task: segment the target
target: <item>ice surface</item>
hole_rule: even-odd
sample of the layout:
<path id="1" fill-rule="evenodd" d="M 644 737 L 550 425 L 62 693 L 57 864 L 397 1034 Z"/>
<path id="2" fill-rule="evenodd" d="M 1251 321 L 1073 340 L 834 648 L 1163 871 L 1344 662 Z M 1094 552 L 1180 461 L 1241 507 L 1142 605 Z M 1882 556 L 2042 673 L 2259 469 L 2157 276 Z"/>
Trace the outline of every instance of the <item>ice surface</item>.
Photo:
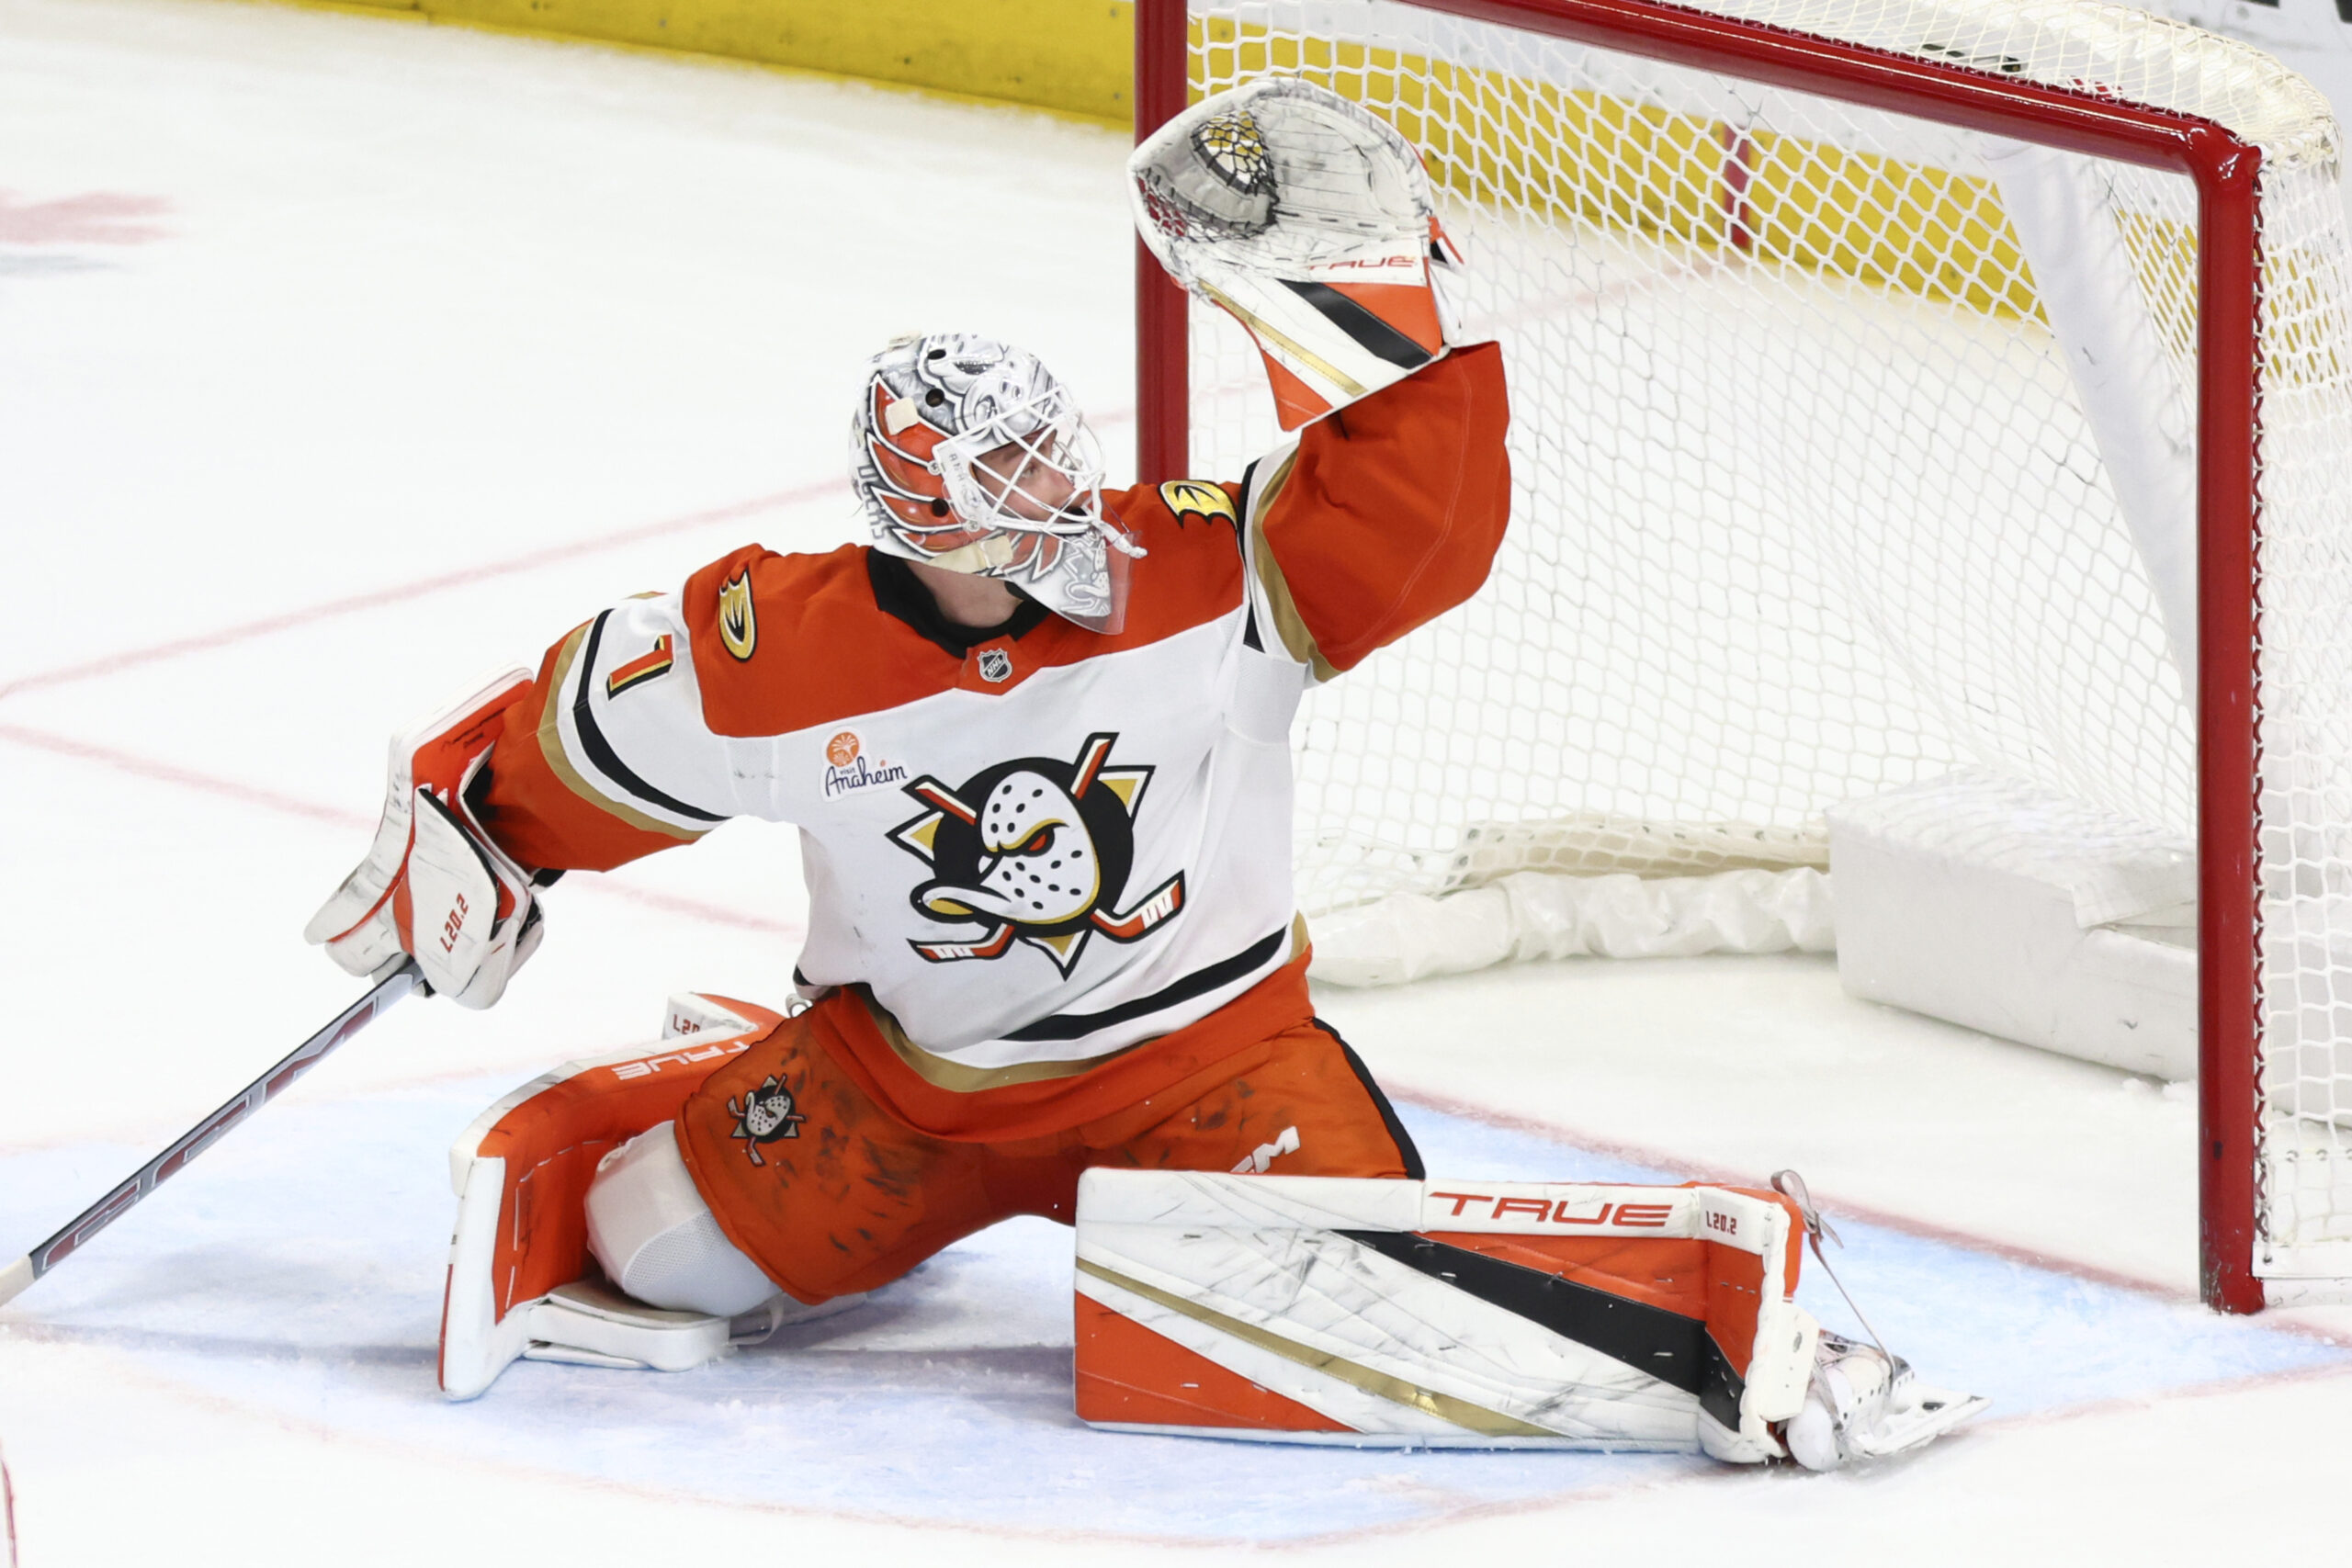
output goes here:
<path id="1" fill-rule="evenodd" d="M 345 1004 L 356 987 L 299 942 L 300 925 L 364 846 L 390 728 L 465 681 L 537 650 L 613 595 L 665 584 L 749 537 L 789 548 L 846 538 L 841 429 L 856 362 L 893 332 L 968 324 L 1036 346 L 1095 411 L 1117 469 L 1131 433 L 1123 139 L 1094 128 L 815 78 L 333 14 L 185 0 L 0 0 L 0 1255 L 28 1246 Z M 1846 1276 L 1884 1332 L 1929 1375 L 1995 1395 L 1990 1418 L 1899 1470 L 1817 1480 L 1652 1458 L 1360 1454 L 1091 1434 L 1069 1415 L 1068 1235 L 1023 1221 L 956 1247 L 865 1309 L 680 1378 L 522 1365 L 475 1405 L 443 1404 L 430 1369 L 448 1218 L 445 1145 L 484 1102 L 548 1064 L 650 1038 L 672 989 L 781 995 L 802 912 L 792 836 L 735 824 L 703 847 L 554 889 L 548 946 L 493 1013 L 406 1003 L 0 1315 L 0 1430 L 28 1564 L 935 1559 L 1035 1564 L 1274 1545 L 1332 1561 L 1657 1556 L 1661 1540 L 1807 1564 L 2242 1551 L 2254 1515 L 2311 1529 L 2352 1455 L 2347 1358 L 2312 1315 L 2225 1324 L 2188 1305 L 2194 1285 L 2194 1106 L 2152 1084 L 1846 1000 L 1826 962 L 1799 958 L 1544 965 L 1378 993 L 1328 993 L 1320 1005 L 1394 1085 L 1435 1169 L 1472 1176 L 1762 1175 L 1795 1164 L 1849 1219 Z"/>
<path id="2" fill-rule="evenodd" d="M 432 1384 L 440 1276 L 453 1201 L 424 1151 L 438 1147 L 513 1083 L 509 1074 L 281 1108 L 266 1134 L 238 1139 L 133 1214 L 41 1287 L 36 1338 L 107 1347 L 188 1387 L 290 1416 L 468 1457 L 515 1459 L 580 1478 L 644 1482 L 738 1504 L 787 1497 L 802 1507 L 1001 1528 L 1036 1524 L 1154 1540 L 1278 1542 L 1426 1523 L 1627 1479 L 1704 1473 L 1702 1458 L 1545 1453 L 1393 1453 L 1094 1434 L 1071 1415 L 1070 1232 L 1041 1220 L 1012 1222 L 951 1249 L 863 1306 L 689 1373 L 665 1376 L 518 1362 L 478 1403 L 445 1404 Z M 1846 1221 L 1840 1274 L 1890 1344 L 1933 1380 L 1986 1393 L 2012 1419 L 2234 1380 L 2352 1367 L 2352 1349 L 1933 1239 Z M 1402 1111 L 1434 1175 L 1531 1179 L 1675 1180 L 1675 1174 L 1408 1103 Z M 137 1157 L 130 1147 L 97 1145 L 0 1160 L 0 1236 L 36 1235 L 49 1216 L 20 1208 L 28 1195 L 81 1190 Z M 1826 1324 L 1859 1332 L 1826 1277 L 1807 1276 L 1804 1302 Z"/>

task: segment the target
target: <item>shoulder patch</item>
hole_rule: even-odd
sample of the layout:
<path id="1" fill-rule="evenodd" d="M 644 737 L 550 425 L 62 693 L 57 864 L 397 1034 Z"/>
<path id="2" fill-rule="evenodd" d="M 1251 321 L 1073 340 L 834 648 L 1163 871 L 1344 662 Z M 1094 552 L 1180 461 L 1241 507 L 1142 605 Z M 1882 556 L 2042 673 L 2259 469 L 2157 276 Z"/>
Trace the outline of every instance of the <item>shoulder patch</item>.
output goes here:
<path id="1" fill-rule="evenodd" d="M 1221 486 L 1199 480 L 1170 480 L 1159 484 L 1159 491 L 1162 502 L 1181 524 L 1187 516 L 1198 516 L 1205 520 L 1220 519 L 1238 524 L 1238 516 L 1233 500 Z"/>
<path id="2" fill-rule="evenodd" d="M 735 575 L 725 581 L 720 590 L 718 605 L 718 622 L 722 642 L 730 655 L 739 661 L 748 661 L 754 654 L 757 644 L 757 623 L 752 590 L 750 563 L 746 563 Z"/>

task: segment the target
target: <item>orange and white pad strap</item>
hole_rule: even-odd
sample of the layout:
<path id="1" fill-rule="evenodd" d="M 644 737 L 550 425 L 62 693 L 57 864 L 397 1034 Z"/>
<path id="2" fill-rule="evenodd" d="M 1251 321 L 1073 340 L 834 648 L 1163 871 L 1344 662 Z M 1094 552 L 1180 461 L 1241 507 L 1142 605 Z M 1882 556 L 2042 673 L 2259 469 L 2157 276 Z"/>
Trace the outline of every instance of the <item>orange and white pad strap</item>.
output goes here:
<path id="1" fill-rule="evenodd" d="M 1819 1329 L 1793 1303 L 1802 1225 L 1778 1194 L 1724 1188 L 1384 1180 L 1095 1169 L 1081 1178 L 1077 1212 L 1077 1414 L 1094 1426 L 1168 1433 L 1365 1446 L 1702 1450 L 1722 1460 L 1752 1463 L 1785 1454 L 1771 1428 L 1803 1405 Z"/>
<path id="2" fill-rule="evenodd" d="M 1384 118 L 1325 88 L 1295 78 L 1267 78 L 1208 98 L 1170 120 L 1137 147 L 1129 163 L 1131 197 L 1139 232 L 1159 261 L 1183 288 L 1234 317 L 1256 342 L 1269 376 L 1281 425 L 1288 431 L 1388 385 L 1439 357 L 1458 336 L 1430 266 L 1458 267 L 1461 259 L 1438 221 L 1420 152 Z"/>

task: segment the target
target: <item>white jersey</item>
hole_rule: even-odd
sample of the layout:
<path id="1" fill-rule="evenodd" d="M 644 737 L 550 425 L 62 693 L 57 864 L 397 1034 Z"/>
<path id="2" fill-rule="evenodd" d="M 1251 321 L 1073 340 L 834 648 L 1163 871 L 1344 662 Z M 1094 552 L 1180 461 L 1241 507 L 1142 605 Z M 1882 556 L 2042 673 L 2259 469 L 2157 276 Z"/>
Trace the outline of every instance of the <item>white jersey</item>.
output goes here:
<path id="1" fill-rule="evenodd" d="M 744 548 L 697 572 L 679 592 L 625 601 L 576 629 L 552 649 L 534 693 L 537 733 L 500 742 L 485 816 L 492 833 L 526 865 L 610 865 L 748 815 L 799 828 L 811 909 L 799 977 L 812 987 L 863 985 L 898 1027 L 894 1047 L 934 1082 L 978 1089 L 1066 1073 L 1206 1017 L 1305 951 L 1292 894 L 1289 726 L 1305 689 L 1466 595 L 1486 573 L 1507 507 L 1498 357 L 1486 348 L 1456 354 L 1382 394 L 1387 423 L 1351 409 L 1351 431 L 1327 420 L 1234 486 L 1178 481 L 1106 498 L 1148 553 L 1136 562 L 1127 623 L 1115 636 L 1089 632 L 1032 605 L 985 634 L 946 624 L 903 561 L 860 547 L 805 557 Z"/>

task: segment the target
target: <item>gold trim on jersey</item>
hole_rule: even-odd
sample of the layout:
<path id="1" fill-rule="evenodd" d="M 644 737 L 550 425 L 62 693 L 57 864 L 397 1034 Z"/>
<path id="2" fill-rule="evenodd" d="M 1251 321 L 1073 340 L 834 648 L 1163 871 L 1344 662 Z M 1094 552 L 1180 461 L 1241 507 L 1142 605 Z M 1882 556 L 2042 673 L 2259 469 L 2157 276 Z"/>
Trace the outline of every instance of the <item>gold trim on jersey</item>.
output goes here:
<path id="1" fill-rule="evenodd" d="M 1196 280 L 1196 286 L 1209 299 L 1232 314 L 1254 333 L 1269 341 L 1333 384 L 1345 399 L 1351 400 L 1367 395 L 1370 389 L 1208 283 Z"/>
<path id="2" fill-rule="evenodd" d="M 1263 519 L 1293 471 L 1297 451 L 1294 448 L 1272 476 L 1248 499 L 1250 555 L 1275 633 L 1286 652 L 1295 661 L 1310 666 L 1318 682 L 1334 680 L 1340 671 L 1322 656 L 1313 635 L 1303 620 L 1281 568 L 1264 536 Z"/>
<path id="3" fill-rule="evenodd" d="M 1009 1086 L 1079 1076 L 1152 1042 L 1147 1041 L 1086 1059 L 1028 1062 L 998 1067 L 979 1067 L 963 1064 L 928 1051 L 912 1042 L 894 1017 L 861 986 L 855 988 L 882 1037 L 902 1062 L 929 1084 L 953 1092 L 968 1093 Z"/>
<path id="4" fill-rule="evenodd" d="M 1248 1344 L 1377 1397 L 1490 1438 L 1556 1438 L 1563 1435 L 1426 1387 L 1329 1351 L 1325 1351 L 1225 1314 L 1204 1304 L 1159 1289 L 1081 1257 L 1075 1261 L 1078 1270 Z"/>
<path id="5" fill-rule="evenodd" d="M 562 738 L 560 718 L 574 661 L 593 623 L 574 629 L 560 645 L 537 726 L 537 739 L 551 772 L 580 798 L 632 827 L 690 843 L 697 840 L 709 830 L 684 829 L 654 818 L 605 794 L 584 777 L 570 757 Z"/>
<path id="6" fill-rule="evenodd" d="M 1076 1077 L 1164 1037 L 1158 1034 L 1103 1055 L 1084 1059 L 1030 1062 L 998 1067 L 979 1067 L 963 1064 L 916 1045 L 891 1013 L 862 984 L 852 987 L 865 1005 L 883 1040 L 908 1067 L 933 1086 L 954 1092 L 973 1092 L 1011 1085 Z M 1310 949 L 1309 931 L 1304 914 L 1295 914 L 1290 928 L 1290 944 L 1281 962 L 1287 964 Z"/>

